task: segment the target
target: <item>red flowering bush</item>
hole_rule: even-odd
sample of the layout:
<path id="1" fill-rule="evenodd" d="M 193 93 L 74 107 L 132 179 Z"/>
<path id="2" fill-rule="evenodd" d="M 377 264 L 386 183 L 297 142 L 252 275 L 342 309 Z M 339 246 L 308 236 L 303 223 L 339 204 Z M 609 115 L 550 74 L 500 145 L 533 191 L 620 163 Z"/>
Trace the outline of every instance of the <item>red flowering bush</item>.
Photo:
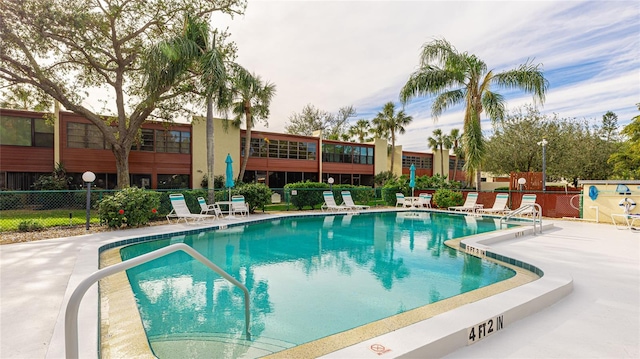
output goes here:
<path id="1" fill-rule="evenodd" d="M 160 193 L 153 191 L 149 191 L 135 187 L 130 187 L 117 192 L 111 196 L 107 196 L 100 201 L 99 206 L 99 212 L 101 223 L 105 223 L 110 227 L 119 228 L 123 226 L 132 227 L 140 226 L 148 223 L 150 219 L 156 216 L 157 212 L 156 208 L 160 205 Z"/>

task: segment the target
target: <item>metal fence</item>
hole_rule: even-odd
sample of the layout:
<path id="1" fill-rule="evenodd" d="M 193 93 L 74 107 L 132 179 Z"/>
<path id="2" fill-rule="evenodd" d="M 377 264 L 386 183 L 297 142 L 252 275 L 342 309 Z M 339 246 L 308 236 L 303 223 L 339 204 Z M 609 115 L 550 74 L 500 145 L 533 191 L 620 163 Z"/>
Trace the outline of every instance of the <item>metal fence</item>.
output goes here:
<path id="1" fill-rule="evenodd" d="M 86 223 L 86 190 L 69 190 L 67 191 L 0 191 L 0 232 L 22 230 L 35 230 L 55 226 L 78 226 Z M 555 218 L 570 217 L 581 217 L 580 192 L 510 191 L 509 208 L 518 208 L 523 194 L 534 193 L 538 196 L 536 202 L 542 206 L 543 216 Z M 323 202 L 322 192 L 328 188 L 302 188 L 298 189 L 286 188 L 272 188 L 271 204 L 258 210 L 266 211 L 273 210 L 283 211 L 304 210 L 318 210 Z M 334 185 L 332 189 L 336 202 L 342 203 L 341 190 L 350 190 L 356 203 L 384 206 L 385 190 L 380 188 L 343 188 Z M 184 193 L 186 202 L 193 213 L 198 213 L 200 209 L 197 200 L 198 195 L 207 198 L 207 189 L 158 190 L 163 193 L 157 219 L 161 219 L 172 209 L 168 197 L 169 193 Z M 114 193 L 114 190 L 91 190 L 90 215 L 92 224 L 99 224 L 98 204 L 101 199 Z M 497 191 L 479 192 L 478 203 L 487 208 L 492 207 Z M 225 189 L 216 189 L 216 201 L 227 195 Z M 436 189 L 415 189 L 415 195 L 422 193 L 434 193 Z"/>

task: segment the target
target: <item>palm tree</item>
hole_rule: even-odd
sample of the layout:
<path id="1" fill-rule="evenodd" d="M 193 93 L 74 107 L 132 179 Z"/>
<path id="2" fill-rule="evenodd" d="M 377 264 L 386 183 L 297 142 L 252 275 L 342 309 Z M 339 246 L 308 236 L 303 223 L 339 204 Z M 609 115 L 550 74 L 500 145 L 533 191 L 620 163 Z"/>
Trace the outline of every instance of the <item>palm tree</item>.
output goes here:
<path id="1" fill-rule="evenodd" d="M 418 96 L 435 95 L 435 99 L 432 105 L 432 116 L 436 119 L 447 109 L 459 104 L 465 105 L 463 144 L 466 159 L 465 168 L 471 174 L 476 171 L 476 188 L 480 190 L 480 168 L 485 152 L 481 126 L 481 115 L 484 110 L 492 121 L 503 120 L 505 113 L 505 100 L 503 96 L 490 90 L 492 85 L 509 89 L 520 89 L 534 95 L 534 100 L 543 103 L 548 84 L 540 68 L 542 64 L 534 65 L 530 61 L 514 69 L 497 73 L 487 69 L 487 65 L 473 54 L 459 53 L 446 39 L 437 39 L 423 45 L 419 69 L 412 73 L 400 93 L 400 101 L 405 104 L 411 99 Z"/>
<path id="2" fill-rule="evenodd" d="M 263 83 L 262 79 L 257 75 L 251 73 L 237 64 L 234 68 L 234 74 L 232 78 L 232 91 L 234 95 L 234 101 L 232 105 L 232 112 L 234 115 L 234 125 L 239 127 L 244 118 L 246 131 L 243 162 L 238 176 L 238 180 L 242 180 L 245 172 L 250 153 L 251 131 L 254 126 L 256 121 L 261 120 L 266 121 L 269 115 L 269 106 L 272 99 L 275 94 L 276 88 L 275 84 L 268 82 Z"/>
<path id="3" fill-rule="evenodd" d="M 363 143 L 369 140 L 368 136 L 371 130 L 370 122 L 365 119 L 359 119 L 354 126 L 349 127 L 349 134 L 351 137 L 356 139 L 359 143 Z"/>
<path id="4" fill-rule="evenodd" d="M 178 82 L 177 78 L 193 86 L 194 92 L 205 98 L 207 111 L 206 120 L 208 196 L 209 203 L 214 201 L 214 135 L 213 116 L 214 98 L 216 102 L 216 107 L 223 112 L 230 106 L 229 92 L 226 85 L 227 79 L 227 72 L 225 66 L 225 56 L 215 44 L 215 36 L 211 39 L 211 32 L 207 22 L 196 18 L 190 14 L 186 14 L 184 22 L 183 32 L 178 35 L 151 48 L 148 55 L 148 64 L 147 69 L 148 77 L 147 86 L 152 88 Z"/>
<path id="5" fill-rule="evenodd" d="M 433 136 L 427 139 L 429 146 L 432 150 L 439 150 L 441 159 L 440 164 L 441 169 L 440 173 L 444 176 L 444 159 L 443 155 L 444 151 L 445 143 L 447 140 L 446 135 L 443 135 L 442 129 L 435 129 L 433 132 Z"/>
<path id="6" fill-rule="evenodd" d="M 463 157 L 462 149 L 460 145 L 462 139 L 462 135 L 460 133 L 460 129 L 453 128 L 448 136 L 448 140 L 450 144 L 450 148 L 452 149 L 455 156 L 454 171 L 452 180 L 456 181 L 457 170 L 459 158 Z"/>
<path id="7" fill-rule="evenodd" d="M 383 107 L 382 111 L 378 113 L 376 117 L 372 121 L 375 126 L 374 132 L 383 137 L 391 140 L 391 148 L 393 152 L 395 149 L 395 145 L 396 133 L 405 134 L 405 126 L 409 125 L 413 119 L 411 116 L 407 116 L 403 109 L 396 114 L 395 111 L 395 106 L 393 102 L 388 102 Z M 394 166 L 394 154 L 392 151 L 391 158 L 391 172 L 393 172 Z"/>

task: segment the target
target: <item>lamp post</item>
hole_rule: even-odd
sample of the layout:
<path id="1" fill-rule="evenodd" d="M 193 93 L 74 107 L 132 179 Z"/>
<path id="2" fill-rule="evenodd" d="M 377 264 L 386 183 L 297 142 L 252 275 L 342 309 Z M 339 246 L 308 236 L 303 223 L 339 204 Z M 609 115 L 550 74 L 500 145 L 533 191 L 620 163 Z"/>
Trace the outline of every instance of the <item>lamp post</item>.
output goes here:
<path id="1" fill-rule="evenodd" d="M 549 142 L 547 140 L 543 138 L 543 140 L 538 142 L 537 143 L 537 144 L 542 146 L 542 189 L 544 193 L 546 190 L 546 146 Z"/>
<path id="2" fill-rule="evenodd" d="M 89 171 L 87 171 L 83 173 L 82 177 L 83 181 L 87 184 L 86 209 L 86 229 L 88 232 L 90 225 L 90 209 L 91 187 L 91 183 L 96 180 L 96 176 L 93 172 Z"/>
<path id="3" fill-rule="evenodd" d="M 524 186 L 526 183 L 526 179 L 524 178 L 519 178 L 517 182 L 518 182 L 520 192 L 521 191 L 522 191 L 524 187 Z"/>
<path id="4" fill-rule="evenodd" d="M 327 181 L 330 185 L 330 191 L 332 191 L 332 186 L 334 182 L 334 178 L 333 177 L 329 177 L 327 180 Z"/>

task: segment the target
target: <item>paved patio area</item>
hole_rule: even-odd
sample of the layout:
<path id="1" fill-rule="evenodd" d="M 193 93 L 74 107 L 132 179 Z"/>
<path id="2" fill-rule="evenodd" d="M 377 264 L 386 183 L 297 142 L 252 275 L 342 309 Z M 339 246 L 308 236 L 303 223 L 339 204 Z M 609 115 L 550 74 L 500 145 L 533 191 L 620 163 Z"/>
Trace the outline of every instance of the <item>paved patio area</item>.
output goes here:
<path id="1" fill-rule="evenodd" d="M 491 246 L 534 262 L 565 273 L 573 278 L 573 292 L 553 305 L 505 327 L 501 332 L 449 354 L 449 358 L 487 358 L 491 357 L 518 358 L 640 358 L 640 233 L 629 230 L 616 230 L 612 225 L 564 221 L 554 221 L 555 228 L 537 236 L 530 236 L 498 243 Z M 97 267 L 97 248 L 116 239 L 150 235 L 195 228 L 187 225 L 171 225 L 6 245 L 0 246 L 0 358 L 58 358 L 63 356 L 62 323 L 62 308 L 72 288 Z M 81 324 L 89 328 L 97 324 L 97 318 L 85 318 Z M 84 300 L 89 302 L 97 300 L 95 294 L 90 292 Z M 81 355 L 92 352 L 91 346 L 85 348 L 81 347 Z M 388 352 L 383 357 L 394 358 L 394 352 Z M 373 352 L 371 357 L 382 357 Z"/>

